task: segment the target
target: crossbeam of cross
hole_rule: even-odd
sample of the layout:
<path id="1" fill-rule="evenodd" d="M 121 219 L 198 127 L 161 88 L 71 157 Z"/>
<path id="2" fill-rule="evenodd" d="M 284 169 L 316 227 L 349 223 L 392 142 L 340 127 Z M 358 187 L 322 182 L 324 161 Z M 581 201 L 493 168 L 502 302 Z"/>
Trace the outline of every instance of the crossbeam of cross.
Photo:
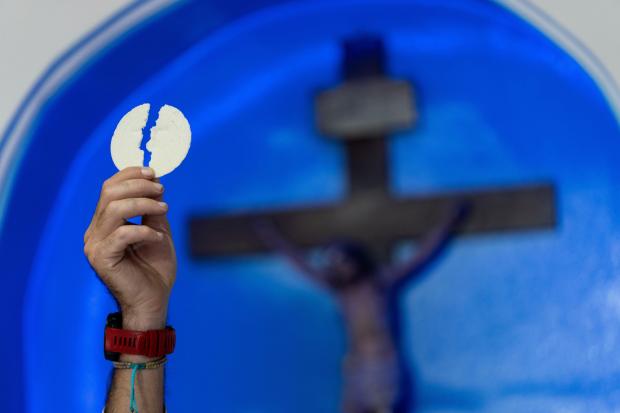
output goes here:
<path id="1" fill-rule="evenodd" d="M 340 202 L 330 205 L 311 205 L 301 208 L 191 217 L 189 221 L 190 249 L 192 256 L 199 258 L 265 252 L 269 249 L 256 231 L 256 223 L 267 220 L 272 223 L 284 237 L 301 248 L 320 247 L 335 239 L 348 239 L 363 243 L 380 260 L 389 261 L 394 243 L 404 240 L 420 238 L 432 230 L 455 204 L 467 203 L 469 212 L 467 218 L 455 230 L 455 234 L 469 234 L 549 228 L 555 227 L 555 191 L 553 185 L 547 182 L 537 184 L 441 193 L 428 196 L 394 197 L 390 190 L 387 144 L 389 132 L 413 126 L 416 117 L 412 88 L 409 82 L 391 79 L 385 75 L 385 54 L 382 40 L 375 37 L 361 37 L 344 41 L 343 84 L 333 89 L 322 92 L 316 99 L 317 126 L 324 134 L 341 140 L 346 150 L 346 169 L 348 180 L 348 196 Z"/>

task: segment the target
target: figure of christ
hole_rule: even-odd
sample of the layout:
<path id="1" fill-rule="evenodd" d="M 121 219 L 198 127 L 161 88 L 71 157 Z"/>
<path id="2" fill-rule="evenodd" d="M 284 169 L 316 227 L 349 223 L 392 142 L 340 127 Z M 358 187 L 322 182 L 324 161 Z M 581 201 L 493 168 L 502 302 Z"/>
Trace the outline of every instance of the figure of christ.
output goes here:
<path id="1" fill-rule="evenodd" d="M 454 230 L 464 218 L 468 209 L 464 203 L 459 203 L 452 208 L 439 224 L 423 238 L 417 251 L 412 258 L 401 264 L 381 267 L 362 244 L 352 241 L 336 241 L 324 248 L 324 263 L 318 267 L 309 262 L 301 250 L 286 239 L 270 221 L 263 220 L 255 222 L 255 229 L 260 238 L 269 248 L 285 257 L 302 273 L 321 285 L 336 297 L 345 322 L 348 344 L 343 366 L 344 392 L 342 399 L 342 411 L 346 413 L 409 413 L 413 407 L 410 374 L 404 362 L 405 357 L 399 345 L 399 321 L 397 301 L 398 293 L 410 282 L 420 277 L 428 266 L 438 257 L 450 240 Z"/>

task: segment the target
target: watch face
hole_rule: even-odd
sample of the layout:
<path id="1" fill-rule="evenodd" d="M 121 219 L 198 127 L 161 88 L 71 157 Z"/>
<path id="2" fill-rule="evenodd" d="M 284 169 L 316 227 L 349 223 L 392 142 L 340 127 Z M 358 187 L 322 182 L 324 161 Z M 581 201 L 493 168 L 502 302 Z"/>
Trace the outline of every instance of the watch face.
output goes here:
<path id="1" fill-rule="evenodd" d="M 106 327 L 121 328 L 122 328 L 122 313 L 118 312 L 114 312 L 116 313 L 110 313 L 107 317 L 106 323 Z"/>

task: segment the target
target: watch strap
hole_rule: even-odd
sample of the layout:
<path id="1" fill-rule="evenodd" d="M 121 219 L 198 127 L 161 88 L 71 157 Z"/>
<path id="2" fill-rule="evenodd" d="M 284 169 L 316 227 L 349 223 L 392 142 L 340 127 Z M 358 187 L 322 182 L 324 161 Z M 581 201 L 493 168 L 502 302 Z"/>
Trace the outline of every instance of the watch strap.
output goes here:
<path id="1" fill-rule="evenodd" d="M 171 327 L 167 327 L 163 330 L 151 330 L 143 332 L 107 327 L 105 334 L 105 351 L 114 352 L 124 354 L 141 355 L 149 357 L 160 357 L 172 353 L 174 349 L 176 340 L 175 330 Z"/>

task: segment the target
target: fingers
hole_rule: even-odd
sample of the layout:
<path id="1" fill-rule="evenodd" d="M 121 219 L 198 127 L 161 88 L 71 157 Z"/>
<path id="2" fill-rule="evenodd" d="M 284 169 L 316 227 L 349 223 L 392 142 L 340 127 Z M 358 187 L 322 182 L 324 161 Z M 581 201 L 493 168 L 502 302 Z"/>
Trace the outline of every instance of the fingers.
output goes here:
<path id="1" fill-rule="evenodd" d="M 170 234 L 171 230 L 170 229 L 170 225 L 166 215 L 162 214 L 160 215 L 147 215 L 143 216 L 142 220 L 142 224 L 150 227 L 158 231 L 161 231 Z"/>
<path id="2" fill-rule="evenodd" d="M 170 234 L 170 225 L 166 215 L 146 215 L 142 217 L 142 224 L 147 225 L 156 230 L 159 231 Z M 155 198 L 156 201 L 163 201 L 163 188 L 162 190 L 162 194 Z M 159 183 L 159 179 L 155 179 L 155 183 Z"/>
<path id="3" fill-rule="evenodd" d="M 132 197 L 155 197 L 160 196 L 163 191 L 163 187 L 158 181 L 153 183 L 154 177 L 154 172 L 151 168 L 137 167 L 128 167 L 118 172 L 103 183 L 100 198 L 95 213 L 95 219 L 100 211 L 106 207 L 109 202 L 120 199 Z"/>
<path id="4" fill-rule="evenodd" d="M 146 215 L 162 215 L 167 212 L 168 208 L 166 203 L 147 198 L 130 198 L 128 199 L 116 200 L 109 203 L 101 212 L 95 224 L 93 231 L 93 236 L 97 239 L 101 239 L 105 238 L 119 227 L 125 224 L 128 219 L 139 216 Z"/>
<path id="5" fill-rule="evenodd" d="M 118 172 L 107 180 L 104 184 L 104 186 L 107 184 L 114 184 L 125 180 L 132 179 L 154 179 L 155 173 L 152 168 L 144 167 L 128 167 Z"/>
<path id="6" fill-rule="evenodd" d="M 124 225 L 117 228 L 105 239 L 97 245 L 97 249 L 96 256 L 88 256 L 94 268 L 110 268 L 124 257 L 126 248 L 133 244 L 144 242 L 154 242 L 161 241 L 164 237 L 164 235 L 147 226 L 139 225 Z"/>
<path id="7" fill-rule="evenodd" d="M 118 182 L 104 185 L 102 189 L 100 200 L 100 204 L 104 207 L 112 201 L 130 198 L 139 198 L 143 197 L 154 198 L 160 197 L 164 190 L 162 184 L 145 179 L 128 179 Z"/>
<path id="8" fill-rule="evenodd" d="M 91 223 L 85 233 L 84 240 L 86 242 L 92 237 L 99 239 L 103 239 L 118 226 L 124 223 L 123 221 L 112 227 L 104 225 L 104 232 L 99 234 L 97 229 L 102 227 L 101 222 L 102 218 L 110 214 L 103 214 L 110 208 L 110 204 L 116 201 L 135 198 L 151 198 L 161 201 L 164 188 L 154 176 L 154 171 L 150 168 L 134 167 L 130 167 L 120 171 L 104 182 L 101 191 L 99 202 L 97 206 Z M 106 224 L 111 223 L 107 219 Z"/>

